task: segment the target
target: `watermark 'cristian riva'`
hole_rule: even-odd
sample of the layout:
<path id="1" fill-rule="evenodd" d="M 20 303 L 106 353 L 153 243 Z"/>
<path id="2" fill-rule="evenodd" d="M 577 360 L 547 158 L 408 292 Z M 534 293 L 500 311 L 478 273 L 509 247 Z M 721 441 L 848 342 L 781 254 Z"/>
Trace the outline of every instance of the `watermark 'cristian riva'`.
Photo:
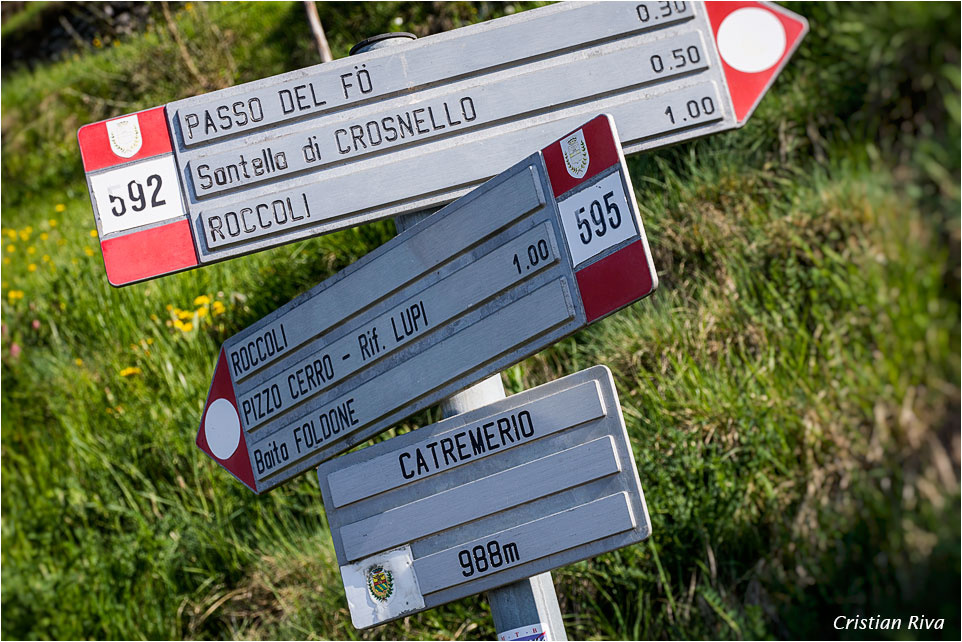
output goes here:
<path id="1" fill-rule="evenodd" d="M 927 630 L 931 629 L 940 630 L 944 629 L 944 618 L 928 618 L 924 616 L 911 616 L 904 622 L 904 618 L 884 618 L 880 616 L 873 616 L 867 617 L 861 616 L 849 617 L 841 615 L 834 619 L 833 625 L 836 630 L 901 630 L 906 623 L 906 630 Z"/>

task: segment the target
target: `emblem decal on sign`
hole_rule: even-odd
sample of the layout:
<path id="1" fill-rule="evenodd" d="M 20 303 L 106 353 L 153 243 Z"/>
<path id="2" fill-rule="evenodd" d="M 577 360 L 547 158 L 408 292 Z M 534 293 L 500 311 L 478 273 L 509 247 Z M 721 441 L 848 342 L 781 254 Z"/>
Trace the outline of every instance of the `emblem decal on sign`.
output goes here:
<path id="1" fill-rule="evenodd" d="M 379 602 L 385 602 L 390 598 L 394 591 L 394 580 L 392 572 L 379 565 L 375 565 L 369 569 L 367 582 L 369 591 L 372 597 Z"/>
<path id="2" fill-rule="evenodd" d="M 571 135 L 567 137 L 561 142 L 561 146 L 566 168 L 568 172 L 573 178 L 579 179 L 586 175 L 590 160 L 583 131 L 579 129 Z"/>
<path id="3" fill-rule="evenodd" d="M 111 150 L 118 156 L 124 158 L 131 158 L 141 149 L 143 141 L 138 116 L 134 114 L 129 116 L 106 122 L 106 126 Z"/>

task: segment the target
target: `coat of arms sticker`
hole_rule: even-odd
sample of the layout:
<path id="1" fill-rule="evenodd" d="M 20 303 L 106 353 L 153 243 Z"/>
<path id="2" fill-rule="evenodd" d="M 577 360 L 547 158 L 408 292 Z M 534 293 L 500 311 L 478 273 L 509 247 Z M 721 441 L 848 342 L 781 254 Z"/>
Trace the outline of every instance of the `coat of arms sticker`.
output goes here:
<path id="1" fill-rule="evenodd" d="M 566 168 L 569 174 L 576 179 L 581 179 L 587 172 L 590 160 L 586 143 L 583 132 L 580 128 L 564 140 L 561 146 Z"/>
<path id="2" fill-rule="evenodd" d="M 114 154 L 122 158 L 131 158 L 142 148 L 143 138 L 137 114 L 124 117 L 106 122 L 109 143 Z"/>

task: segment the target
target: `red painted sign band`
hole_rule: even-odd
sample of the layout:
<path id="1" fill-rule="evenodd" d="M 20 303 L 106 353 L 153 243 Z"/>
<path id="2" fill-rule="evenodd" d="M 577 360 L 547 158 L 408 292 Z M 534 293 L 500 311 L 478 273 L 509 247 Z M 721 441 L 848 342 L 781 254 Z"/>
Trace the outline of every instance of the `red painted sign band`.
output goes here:
<path id="1" fill-rule="evenodd" d="M 158 107 L 140 112 L 83 126 L 78 130 L 78 139 L 85 171 L 92 172 L 173 152 L 164 107 Z"/>

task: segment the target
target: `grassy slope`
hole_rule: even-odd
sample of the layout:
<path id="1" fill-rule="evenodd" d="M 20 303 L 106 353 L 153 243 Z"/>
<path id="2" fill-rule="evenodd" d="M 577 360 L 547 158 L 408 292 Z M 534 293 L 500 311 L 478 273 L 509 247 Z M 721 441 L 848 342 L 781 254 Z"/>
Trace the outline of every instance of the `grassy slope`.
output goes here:
<path id="1" fill-rule="evenodd" d="M 959 550 L 959 7 L 930 5 L 802 5 L 814 30 L 749 124 L 740 130 L 629 161 L 663 286 L 655 296 L 505 372 L 506 385 L 516 391 L 600 362 L 614 369 L 656 532 L 648 542 L 554 572 L 572 638 L 828 636 L 835 615 L 914 614 L 948 618 L 942 636 L 959 638 Z M 193 5 L 175 16 L 199 73 L 191 74 L 169 32 L 163 27 L 115 47 L 3 79 L 3 179 L 2 592 L 4 637 L 291 637 L 354 638 L 319 497 L 310 475 L 257 499 L 197 453 L 192 440 L 219 342 L 391 237 L 391 224 L 375 224 L 129 288 L 112 290 L 104 278 L 74 136 L 79 124 L 313 63 L 300 4 Z M 431 5 L 328 5 L 320 9 L 337 57 L 360 37 L 392 29 L 429 30 L 477 19 L 469 5 L 445 5 L 442 19 L 427 13 Z M 365 638 L 429 637 L 490 638 L 494 633 L 483 599 L 472 598 L 366 633 Z M 411 419 L 402 430 L 434 419 L 430 412 Z"/>

